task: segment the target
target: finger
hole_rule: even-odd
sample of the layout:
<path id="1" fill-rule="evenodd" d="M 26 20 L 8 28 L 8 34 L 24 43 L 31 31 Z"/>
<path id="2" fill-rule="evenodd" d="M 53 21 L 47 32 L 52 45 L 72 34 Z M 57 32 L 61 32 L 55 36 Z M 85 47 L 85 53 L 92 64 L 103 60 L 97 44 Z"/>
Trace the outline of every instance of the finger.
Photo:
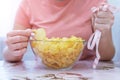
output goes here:
<path id="1" fill-rule="evenodd" d="M 95 23 L 102 24 L 109 24 L 113 23 L 113 19 L 103 18 L 95 18 Z"/>
<path id="2" fill-rule="evenodd" d="M 27 48 L 28 42 L 22 42 L 22 43 L 10 44 L 8 44 L 8 48 L 13 51 L 16 50 L 22 49 L 23 48 Z"/>
<path id="3" fill-rule="evenodd" d="M 13 55 L 16 56 L 22 56 L 27 50 L 27 48 L 23 48 L 23 49 L 13 51 Z"/>
<path id="4" fill-rule="evenodd" d="M 30 36 L 30 35 L 32 32 L 32 30 L 28 29 L 26 30 L 14 30 L 8 33 L 7 36 L 7 37 L 11 37 L 19 35 L 24 36 Z"/>
<path id="5" fill-rule="evenodd" d="M 94 30 L 100 30 L 101 31 L 111 29 L 111 28 L 110 24 L 101 24 L 95 23 L 94 28 Z"/>
<path id="6" fill-rule="evenodd" d="M 100 11 L 96 13 L 97 17 L 100 18 L 108 18 L 113 19 L 114 17 L 112 13 L 108 11 L 107 12 L 103 11 Z"/>
<path id="7" fill-rule="evenodd" d="M 109 5 L 106 5 L 104 4 L 100 6 L 99 9 L 101 11 L 108 11 L 109 9 L 108 10 Z"/>
<path id="8" fill-rule="evenodd" d="M 14 44 L 20 42 L 27 42 L 29 38 L 25 36 L 12 36 L 14 37 L 9 37 L 6 41 L 6 43 L 9 43 Z"/>
<path id="9" fill-rule="evenodd" d="M 92 18 L 92 24 L 93 26 L 95 22 L 95 18 L 97 18 L 97 17 L 96 13 L 93 13 Z"/>

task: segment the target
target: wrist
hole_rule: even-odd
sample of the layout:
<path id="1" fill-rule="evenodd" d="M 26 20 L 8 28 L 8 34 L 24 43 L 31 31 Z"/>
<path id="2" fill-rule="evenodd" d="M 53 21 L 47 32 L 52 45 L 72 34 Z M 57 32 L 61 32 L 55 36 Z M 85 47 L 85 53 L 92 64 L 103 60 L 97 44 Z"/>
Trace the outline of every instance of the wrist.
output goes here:
<path id="1" fill-rule="evenodd" d="M 111 28 L 107 28 L 109 29 L 105 29 L 101 30 L 102 35 L 101 38 L 107 38 L 107 40 L 111 39 L 110 40 L 112 39 L 112 33 Z"/>
<path id="2" fill-rule="evenodd" d="M 4 53 L 4 60 L 10 62 L 16 62 L 21 61 L 21 60 L 23 56 L 23 54 L 18 54 L 20 55 L 16 54 L 18 55 L 14 54 L 14 52 L 12 52 L 12 51 L 8 49 L 8 48 L 7 46 L 4 50 L 3 55 Z"/>

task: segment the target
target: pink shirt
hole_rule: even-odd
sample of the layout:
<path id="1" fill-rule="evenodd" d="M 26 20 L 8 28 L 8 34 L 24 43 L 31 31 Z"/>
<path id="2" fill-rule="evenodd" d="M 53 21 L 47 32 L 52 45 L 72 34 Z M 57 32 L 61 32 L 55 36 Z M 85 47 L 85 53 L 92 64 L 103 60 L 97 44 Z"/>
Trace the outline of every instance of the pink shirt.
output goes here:
<path id="1" fill-rule="evenodd" d="M 65 0 L 57 2 L 59 0 L 23 0 L 22 3 L 21 3 L 16 16 L 15 24 L 17 24 L 21 25 L 25 27 L 32 28 L 45 28 L 47 32 L 47 36 L 50 37 L 64 37 L 64 36 L 68 37 L 72 35 L 78 36 L 83 38 L 87 41 L 92 33 L 92 29 L 91 22 L 92 13 L 91 8 L 94 7 L 98 6 L 103 2 L 106 0 L 69 0 L 69 2 L 68 3 L 64 2 Z"/>

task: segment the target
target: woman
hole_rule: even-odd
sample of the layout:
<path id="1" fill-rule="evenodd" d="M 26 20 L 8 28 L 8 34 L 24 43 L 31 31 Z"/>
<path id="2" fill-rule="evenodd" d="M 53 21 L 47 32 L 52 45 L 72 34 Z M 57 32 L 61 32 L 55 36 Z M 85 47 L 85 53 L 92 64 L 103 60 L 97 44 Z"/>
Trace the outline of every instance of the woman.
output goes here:
<path id="1" fill-rule="evenodd" d="M 12 62 L 21 60 L 26 51 L 30 35 L 32 31 L 31 29 L 39 28 L 43 28 L 46 29 L 47 33 L 47 36 L 50 37 L 54 36 L 55 37 L 61 37 L 65 36 L 68 37 L 72 35 L 79 36 L 85 39 L 86 40 L 88 40 L 90 36 L 96 29 L 101 31 L 102 35 L 101 39 L 100 40 L 99 51 L 101 56 L 101 60 L 111 60 L 114 55 L 115 51 L 114 46 L 112 40 L 112 36 L 111 29 L 113 24 L 114 18 L 112 12 L 108 10 L 107 11 L 103 11 L 101 8 L 98 12 L 92 13 L 91 8 L 95 7 L 99 7 L 105 0 L 61 0 L 23 0 L 22 3 L 21 3 L 17 13 L 13 30 L 7 34 L 7 38 L 6 43 L 7 43 L 7 47 L 4 52 L 4 57 L 6 61 L 12 61 Z M 94 58 L 94 56 L 95 50 L 91 51 L 86 48 L 81 59 L 89 59 Z M 93 25 L 91 20 L 93 17 Z"/>

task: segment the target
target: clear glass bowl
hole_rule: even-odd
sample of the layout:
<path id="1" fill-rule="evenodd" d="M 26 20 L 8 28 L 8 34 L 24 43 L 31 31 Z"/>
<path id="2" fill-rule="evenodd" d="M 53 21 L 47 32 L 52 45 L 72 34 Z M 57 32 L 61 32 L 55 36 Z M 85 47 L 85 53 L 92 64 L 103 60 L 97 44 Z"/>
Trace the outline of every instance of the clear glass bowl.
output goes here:
<path id="1" fill-rule="evenodd" d="M 47 40 L 49 41 L 45 40 L 31 40 L 30 43 L 31 43 L 31 47 L 35 55 L 42 60 L 42 63 L 46 66 L 53 69 L 68 69 L 72 68 L 74 64 L 80 57 L 82 53 L 85 43 L 84 41 L 51 41 Z"/>

